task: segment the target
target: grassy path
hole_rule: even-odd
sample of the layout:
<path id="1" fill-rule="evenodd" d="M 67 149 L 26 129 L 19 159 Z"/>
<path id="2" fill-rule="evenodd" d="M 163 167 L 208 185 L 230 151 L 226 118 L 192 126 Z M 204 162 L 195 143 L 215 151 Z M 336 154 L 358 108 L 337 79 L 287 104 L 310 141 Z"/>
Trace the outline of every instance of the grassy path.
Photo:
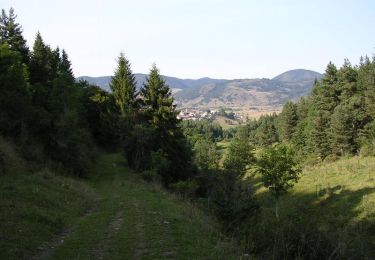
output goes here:
<path id="1" fill-rule="evenodd" d="M 40 254 L 35 258 L 42 259 L 237 259 L 239 255 L 232 243 L 221 240 L 213 221 L 191 205 L 179 202 L 170 195 L 157 188 L 142 182 L 137 175 L 129 172 L 126 168 L 122 167 L 121 157 L 117 155 L 107 155 L 99 158 L 90 182 L 97 195 L 97 202 L 94 210 L 80 218 L 75 226 L 61 235 L 60 240 Z"/>

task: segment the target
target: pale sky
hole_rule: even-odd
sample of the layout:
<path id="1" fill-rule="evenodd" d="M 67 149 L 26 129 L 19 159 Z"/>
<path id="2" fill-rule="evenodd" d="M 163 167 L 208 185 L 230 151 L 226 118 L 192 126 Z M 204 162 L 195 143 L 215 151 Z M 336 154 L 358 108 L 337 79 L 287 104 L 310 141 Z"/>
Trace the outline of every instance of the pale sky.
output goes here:
<path id="1" fill-rule="evenodd" d="M 29 46 L 32 47 L 35 35 L 39 29 L 46 43 L 66 49 L 73 64 L 75 76 L 95 76 L 112 75 L 116 65 L 116 58 L 122 50 L 131 62 L 134 72 L 147 73 L 154 61 L 160 69 L 162 74 L 183 78 L 196 78 L 205 77 L 233 79 L 238 78 L 273 77 L 287 70 L 301 68 L 324 72 L 327 62 L 332 61 L 339 66 L 346 57 L 354 64 L 358 63 L 360 55 L 372 56 L 375 52 L 375 1 L 357 0 L 246 0 L 117 0 L 100 1 L 96 0 L 66 0 L 62 1 L 44 0 L 0 0 L 0 8 L 8 9 L 13 7 L 23 28 Z"/>

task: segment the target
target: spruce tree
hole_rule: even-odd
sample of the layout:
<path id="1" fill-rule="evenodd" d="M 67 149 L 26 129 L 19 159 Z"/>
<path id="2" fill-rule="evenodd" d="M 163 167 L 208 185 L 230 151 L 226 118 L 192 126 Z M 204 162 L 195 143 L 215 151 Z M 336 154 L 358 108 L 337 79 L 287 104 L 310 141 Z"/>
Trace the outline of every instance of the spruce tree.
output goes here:
<path id="1" fill-rule="evenodd" d="M 123 53 L 121 53 L 117 61 L 118 65 L 115 71 L 115 73 L 111 80 L 110 85 L 116 104 L 119 110 L 121 115 L 129 116 L 132 112 L 133 113 L 137 106 L 137 102 L 136 97 L 137 96 L 136 89 L 136 82 L 135 77 L 131 69 L 129 60 L 125 57 Z"/>
<path id="2" fill-rule="evenodd" d="M 26 41 L 22 35 L 23 31 L 21 26 L 16 22 L 17 15 L 14 14 L 14 9 L 10 8 L 8 16 L 3 8 L 0 18 L 0 44 L 5 43 L 9 44 L 10 48 L 15 51 L 18 51 L 21 55 L 23 63 L 28 64 L 30 57 L 30 52 L 26 43 Z"/>
<path id="3" fill-rule="evenodd" d="M 161 150 L 166 157 L 166 161 L 172 162 L 166 170 L 162 172 L 162 177 L 165 185 L 167 186 L 171 183 L 181 180 L 185 180 L 191 176 L 192 172 L 192 154 L 191 149 L 178 124 L 180 122 L 177 118 L 178 113 L 175 108 L 171 90 L 159 73 L 159 71 L 154 64 L 141 91 L 143 106 L 143 113 L 147 122 L 146 126 L 152 129 L 154 136 L 152 143 L 153 150 L 157 151 Z"/>
<path id="4" fill-rule="evenodd" d="M 178 113 L 175 108 L 174 101 L 170 87 L 166 84 L 155 64 L 154 63 L 145 84 L 141 90 L 141 93 L 143 100 L 145 115 L 149 123 L 153 127 L 161 134 L 161 138 L 166 138 L 166 134 L 173 134 L 173 132 L 177 127 L 177 115 Z"/>
<path id="5" fill-rule="evenodd" d="M 60 50 L 58 46 L 57 48 L 52 51 L 51 60 L 51 78 L 56 79 L 58 75 L 58 70 L 61 57 L 60 52 Z"/>
<path id="6" fill-rule="evenodd" d="M 247 136 L 237 134 L 235 138 L 231 142 L 226 156 L 223 165 L 225 170 L 234 174 L 236 178 L 241 179 L 246 173 L 247 168 L 251 162 L 255 161 L 251 146 L 249 140 Z"/>
<path id="7" fill-rule="evenodd" d="M 355 127 L 353 120 L 353 111 L 350 105 L 346 102 L 341 104 L 335 108 L 334 112 L 331 119 L 331 129 L 330 133 L 331 147 L 334 154 L 341 156 L 347 154 L 352 154 L 356 150 L 355 137 L 355 131 L 354 127 Z"/>
<path id="8" fill-rule="evenodd" d="M 290 142 L 292 139 L 293 135 L 296 130 L 296 126 L 298 122 L 297 107 L 293 102 L 287 102 L 284 106 L 282 112 L 279 117 L 279 121 L 281 138 L 283 141 Z"/>
<path id="9" fill-rule="evenodd" d="M 34 84 L 38 83 L 43 85 L 48 84 L 51 80 L 52 71 L 51 62 L 51 51 L 49 47 L 44 42 L 42 38 L 40 33 L 38 32 L 35 40 L 29 66 L 30 74 L 30 84 Z"/>
<path id="10" fill-rule="evenodd" d="M 327 65 L 325 76 L 320 81 L 316 82 L 313 88 L 312 95 L 312 104 L 311 119 L 313 123 L 311 125 L 312 129 L 311 130 L 310 141 L 315 151 L 322 160 L 331 153 L 330 145 L 330 141 L 328 135 L 330 127 L 331 117 L 335 108 L 340 102 L 340 89 L 338 83 L 338 72 L 336 66 L 331 62 Z"/>
<path id="11" fill-rule="evenodd" d="M 313 145 L 313 149 L 322 161 L 323 160 L 331 153 L 329 137 L 328 138 L 329 122 L 330 118 L 324 111 L 320 111 L 311 119 L 313 120 L 311 132 L 310 141 Z"/>
<path id="12" fill-rule="evenodd" d="M 19 52 L 10 49 L 8 44 L 0 44 L 0 120 L 0 134 L 7 136 L 19 137 L 25 129 L 27 121 L 31 116 L 30 96 L 27 78 L 28 78 L 26 65 L 22 63 L 22 58 Z"/>
<path id="13" fill-rule="evenodd" d="M 70 81 L 71 85 L 75 80 L 72 68 L 71 67 L 71 63 L 65 50 L 63 48 L 62 52 L 61 57 L 59 61 L 58 68 L 58 75 L 62 75 L 67 78 L 68 81 Z"/>

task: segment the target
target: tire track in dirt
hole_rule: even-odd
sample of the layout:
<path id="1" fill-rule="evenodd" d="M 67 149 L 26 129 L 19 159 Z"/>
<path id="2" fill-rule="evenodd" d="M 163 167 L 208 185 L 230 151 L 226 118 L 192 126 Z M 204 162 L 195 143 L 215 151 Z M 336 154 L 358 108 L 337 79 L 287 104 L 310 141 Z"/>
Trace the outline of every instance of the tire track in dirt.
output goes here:
<path id="1" fill-rule="evenodd" d="M 79 218 L 79 220 L 76 226 L 69 226 L 63 229 L 63 230 L 59 235 L 44 243 L 37 248 L 37 254 L 30 259 L 35 260 L 40 260 L 49 259 L 51 256 L 53 251 L 64 243 L 74 232 L 76 228 L 82 220 L 88 217 L 97 211 L 97 207 L 93 205 L 93 207 L 86 210 Z"/>
<path id="2" fill-rule="evenodd" d="M 117 212 L 109 224 L 106 232 L 103 239 L 98 243 L 93 251 L 94 251 L 94 255 L 95 259 L 104 259 L 108 253 L 108 242 L 118 233 L 122 226 L 124 221 L 124 216 L 123 218 L 124 212 L 122 208 L 121 210 Z"/>

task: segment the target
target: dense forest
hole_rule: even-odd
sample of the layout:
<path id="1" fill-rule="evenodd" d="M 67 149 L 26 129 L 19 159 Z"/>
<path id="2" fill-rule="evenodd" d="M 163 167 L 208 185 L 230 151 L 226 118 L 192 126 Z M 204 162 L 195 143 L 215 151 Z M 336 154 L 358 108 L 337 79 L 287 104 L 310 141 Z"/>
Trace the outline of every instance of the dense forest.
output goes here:
<path id="1" fill-rule="evenodd" d="M 334 64 L 329 63 L 323 78 L 315 82 L 312 93 L 296 102 L 287 102 L 280 114 L 265 115 L 256 120 L 248 120 L 245 125 L 225 131 L 219 124 L 209 121 L 179 121 L 171 90 L 162 78 L 156 65 L 152 65 L 146 81 L 138 93 L 130 62 L 122 52 L 119 56 L 110 85 L 111 93 L 84 81 L 76 81 L 67 52 L 59 47 L 52 47 L 45 43 L 39 31 L 31 49 L 29 49 L 14 11 L 10 9 L 8 13 L 3 9 L 0 19 L 0 136 L 13 141 L 27 162 L 30 171 L 34 171 L 47 165 L 62 174 L 83 178 L 89 177 L 90 167 L 100 153 L 111 151 L 120 152 L 130 168 L 141 175 L 146 181 L 161 183 L 165 189 L 197 204 L 220 221 L 225 232 L 234 236 L 245 249 L 253 254 L 266 250 L 272 251 L 275 258 L 330 258 L 340 258 L 350 256 L 351 252 L 337 250 L 334 241 L 327 239 L 317 231 L 307 238 L 304 244 L 291 232 L 289 237 L 283 237 L 289 246 L 286 251 L 279 242 L 284 233 L 267 237 L 267 230 L 263 230 L 263 236 L 256 242 L 252 231 L 257 224 L 262 205 L 255 196 L 254 176 L 259 173 L 264 187 L 271 193 L 275 203 L 275 221 L 279 220 L 279 198 L 287 193 L 299 179 L 303 165 L 334 161 L 341 157 L 357 155 L 367 156 L 375 154 L 375 58 L 361 57 L 359 65 L 353 66 L 347 59 L 339 70 Z M 6 155 L 0 152 L 0 174 L 10 174 L 5 165 Z M 224 150 L 220 145 L 223 141 L 228 145 Z M 310 248 L 317 245 L 315 252 Z"/>
<path id="2" fill-rule="evenodd" d="M 332 62 L 328 64 L 323 78 L 315 83 L 311 94 L 294 103 L 290 101 L 285 104 L 281 113 L 277 115 L 262 116 L 259 120 L 248 121 L 246 128 L 253 143 L 260 147 L 271 145 L 278 142 L 287 143 L 294 146 L 299 152 L 302 160 L 317 161 L 334 160 L 341 156 L 348 156 L 360 154 L 365 155 L 374 155 L 375 135 L 374 91 L 375 77 L 375 57 L 371 61 L 367 56 L 360 58 L 360 64 L 353 67 L 347 59 L 339 70 Z"/>

